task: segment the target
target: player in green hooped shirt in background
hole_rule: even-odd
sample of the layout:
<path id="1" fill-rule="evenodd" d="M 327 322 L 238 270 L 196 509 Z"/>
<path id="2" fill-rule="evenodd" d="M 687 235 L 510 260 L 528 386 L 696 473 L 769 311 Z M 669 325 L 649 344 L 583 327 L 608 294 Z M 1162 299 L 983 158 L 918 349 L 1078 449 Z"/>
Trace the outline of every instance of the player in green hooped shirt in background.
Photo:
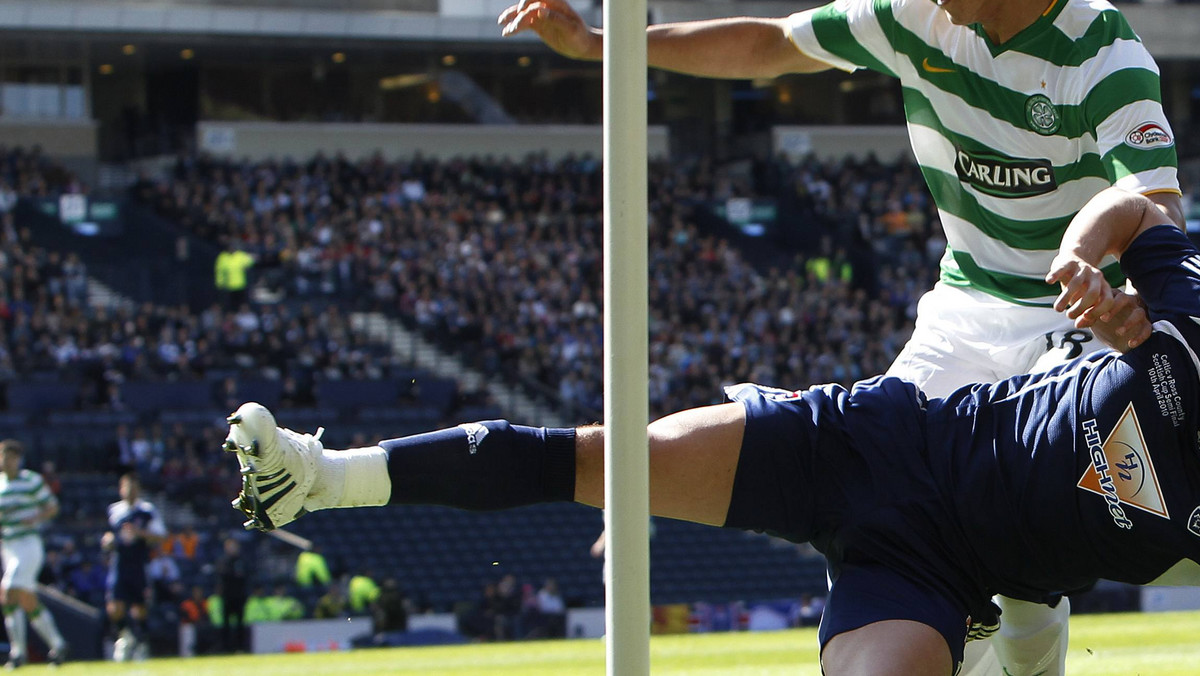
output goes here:
<path id="1" fill-rule="evenodd" d="M 46 643 L 49 649 L 48 660 L 54 664 L 62 664 L 66 657 L 68 647 L 51 614 L 41 603 L 37 595 L 37 579 L 44 563 L 44 547 L 40 532 L 42 525 L 56 516 L 59 510 L 58 502 L 40 474 L 22 467 L 25 446 L 16 439 L 0 439 L 0 551 L 4 572 L 0 584 L 0 601 L 3 605 L 4 622 L 10 645 L 9 656 L 4 668 L 9 670 L 21 667 L 27 660 L 27 621 Z"/>
<path id="2" fill-rule="evenodd" d="M 865 67 L 900 79 L 912 147 L 939 212 L 948 243 L 938 284 L 920 300 L 914 334 L 888 373 L 917 383 L 928 396 L 940 398 L 962 385 L 1043 370 L 1068 359 L 1103 348 L 1090 332 L 1079 330 L 1050 307 L 1057 291 L 1043 279 L 1071 217 L 1110 185 L 1147 196 L 1173 223 L 1183 224 L 1173 133 L 1161 107 L 1158 67 L 1119 11 L 1102 0 L 842 0 L 781 18 L 730 18 L 650 26 L 646 36 L 650 66 L 705 77 L 743 79 Z M 997 598 L 1003 612 L 1001 629 L 991 641 L 971 643 L 962 673 L 970 676 L 1064 674 L 1069 606 L 1065 597 L 1053 606 Z M 550 48 L 571 58 L 600 60 L 604 33 L 585 24 L 564 0 L 523 0 L 503 11 L 498 21 L 505 36 L 533 30 Z M 1149 322 L 1123 336 L 1133 346 L 1150 336 Z M 1111 285 L 1123 282 L 1112 258 L 1103 267 Z M 1133 307 L 1137 298 L 1125 294 L 1118 302 Z"/>

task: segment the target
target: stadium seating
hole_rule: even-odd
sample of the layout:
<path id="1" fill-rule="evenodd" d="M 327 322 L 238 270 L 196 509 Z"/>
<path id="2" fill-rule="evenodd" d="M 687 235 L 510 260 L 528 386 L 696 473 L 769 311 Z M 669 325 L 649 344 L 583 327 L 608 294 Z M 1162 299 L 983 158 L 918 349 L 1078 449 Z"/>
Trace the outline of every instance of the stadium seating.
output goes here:
<path id="1" fill-rule="evenodd" d="M 483 584 L 510 572 L 523 582 L 538 584 L 550 576 L 558 580 L 565 598 L 574 605 L 594 606 L 603 604 L 602 562 L 588 552 L 603 523 L 597 510 L 572 504 L 534 505 L 496 513 L 475 513 L 429 506 L 391 506 L 366 513 L 336 510 L 315 513 L 296 523 L 291 529 L 320 544 L 327 556 L 336 557 L 347 570 L 371 570 L 376 578 L 395 577 L 410 595 L 423 594 L 437 607 L 448 611 L 456 602 L 478 598 Z M 803 592 L 820 593 L 825 583 L 823 558 L 773 538 L 658 518 L 651 547 L 652 601 L 657 604 L 684 603 L 702 599 L 714 602 L 798 597 Z"/>
<path id="2" fill-rule="evenodd" d="M 278 407 L 282 394 L 282 383 L 278 380 L 247 378 L 237 378 L 237 384 L 236 397 L 242 401 L 256 401 L 270 408 Z"/>
<path id="3" fill-rule="evenodd" d="M 58 410 L 70 410 L 77 406 L 79 395 L 79 387 L 73 383 L 49 382 L 38 382 L 34 381 L 22 382 L 11 382 L 7 388 L 7 400 L 10 411 L 26 413 L 41 413 Z"/>
<path id="4" fill-rule="evenodd" d="M 111 476 L 99 474 L 73 474 L 63 478 L 59 499 L 62 516 L 55 525 L 55 533 L 76 535 L 82 539 L 98 538 L 106 527 L 108 505 L 119 499 L 116 481 Z"/>
<path id="5" fill-rule="evenodd" d="M 325 407 L 351 411 L 371 406 L 382 406 L 395 405 L 400 397 L 403 380 L 389 378 L 380 380 L 335 380 L 319 382 L 315 388 L 315 395 L 318 403 Z"/>
<path id="6" fill-rule="evenodd" d="M 212 406 L 212 384 L 204 380 L 187 380 L 162 382 L 146 381 L 134 381 L 126 383 L 122 388 L 122 394 L 125 404 L 134 411 L 145 413 L 155 413 L 172 410 L 196 410 Z"/>

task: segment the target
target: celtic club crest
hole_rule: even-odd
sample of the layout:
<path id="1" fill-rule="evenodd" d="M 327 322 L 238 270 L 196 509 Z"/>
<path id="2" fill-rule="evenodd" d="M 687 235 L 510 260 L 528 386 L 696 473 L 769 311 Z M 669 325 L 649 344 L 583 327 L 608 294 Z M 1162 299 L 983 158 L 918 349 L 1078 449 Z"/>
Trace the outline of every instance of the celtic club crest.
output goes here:
<path id="1" fill-rule="evenodd" d="M 1058 111 L 1047 96 L 1040 94 L 1034 94 L 1028 98 L 1025 105 L 1026 119 L 1030 128 L 1042 135 L 1052 135 L 1059 129 L 1060 121 Z"/>

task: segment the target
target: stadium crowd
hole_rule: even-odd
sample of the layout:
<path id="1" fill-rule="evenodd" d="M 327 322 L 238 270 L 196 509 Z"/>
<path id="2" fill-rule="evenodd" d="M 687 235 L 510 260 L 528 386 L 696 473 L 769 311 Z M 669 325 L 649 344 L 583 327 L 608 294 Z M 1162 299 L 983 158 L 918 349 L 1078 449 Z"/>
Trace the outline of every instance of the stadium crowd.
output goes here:
<path id="1" fill-rule="evenodd" d="M 195 313 L 186 307 L 166 307 L 149 304 L 112 307 L 87 305 L 86 270 L 77 257 L 23 244 L 19 234 L 0 243 L 0 254 L 5 260 L 0 285 L 11 290 L 0 302 L 0 315 L 5 329 L 0 337 L 0 377 L 5 381 L 48 374 L 79 385 L 77 409 L 123 410 L 121 384 L 131 380 L 153 381 L 203 378 L 228 373 L 282 381 L 290 405 L 311 403 L 314 379 L 370 378 L 384 378 L 395 361 L 386 345 L 370 342 L 362 332 L 354 331 L 335 303 L 317 309 L 309 305 L 243 305 L 233 310 L 214 305 Z M 225 388 L 213 388 L 214 404 L 227 405 Z"/>
<path id="2" fill-rule="evenodd" d="M 555 162 L 536 155 L 517 161 L 484 158 L 443 160 L 419 157 L 391 164 L 377 157 L 358 162 L 320 156 L 306 162 L 229 163 L 202 156 L 181 157 L 170 180 L 138 185 L 137 196 L 198 237 L 252 254 L 259 283 L 298 298 L 333 297 L 362 308 L 392 312 L 437 341 L 459 346 L 461 358 L 478 368 L 553 394 L 581 418 L 593 419 L 601 406 L 600 165 L 589 157 L 571 157 Z M 933 283 L 936 258 L 944 245 L 936 217 L 913 164 L 847 160 L 835 163 L 771 161 L 740 178 L 706 163 L 655 163 L 651 173 L 651 400 L 653 416 L 714 400 L 721 384 L 741 379 L 780 383 L 845 382 L 883 370 L 908 335 L 916 297 Z M 800 229 L 795 257 L 761 270 L 734 244 L 698 224 L 698 213 L 729 198 L 765 194 L 791 207 L 778 227 Z"/>

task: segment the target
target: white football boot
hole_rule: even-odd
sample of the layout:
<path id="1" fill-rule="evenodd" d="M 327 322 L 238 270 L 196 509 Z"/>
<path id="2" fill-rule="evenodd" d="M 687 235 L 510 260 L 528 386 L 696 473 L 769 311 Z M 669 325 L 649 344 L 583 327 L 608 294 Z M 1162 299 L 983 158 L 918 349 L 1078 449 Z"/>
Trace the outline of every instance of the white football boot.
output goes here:
<path id="1" fill-rule="evenodd" d="M 306 513 L 305 503 L 314 482 L 323 448 L 319 438 L 325 429 L 319 428 L 316 435 L 298 433 L 289 429 L 278 427 L 272 413 L 260 404 L 251 402 L 244 404 L 228 418 L 230 430 L 223 449 L 237 454 L 244 483 L 238 497 L 233 502 L 233 507 L 241 511 L 249 519 L 243 524 L 247 530 L 254 529 L 266 532 L 287 524 Z"/>

